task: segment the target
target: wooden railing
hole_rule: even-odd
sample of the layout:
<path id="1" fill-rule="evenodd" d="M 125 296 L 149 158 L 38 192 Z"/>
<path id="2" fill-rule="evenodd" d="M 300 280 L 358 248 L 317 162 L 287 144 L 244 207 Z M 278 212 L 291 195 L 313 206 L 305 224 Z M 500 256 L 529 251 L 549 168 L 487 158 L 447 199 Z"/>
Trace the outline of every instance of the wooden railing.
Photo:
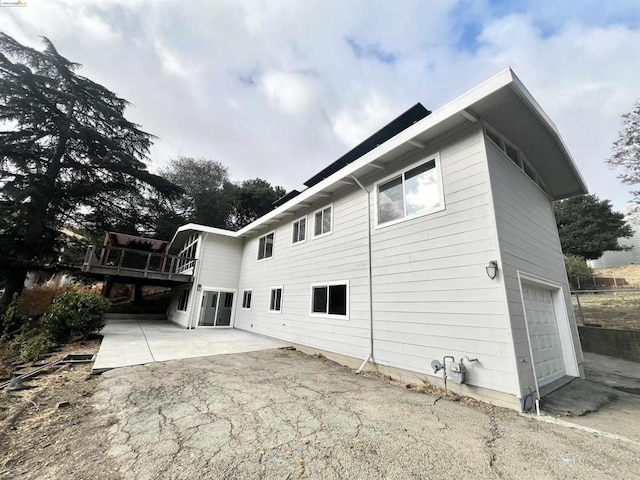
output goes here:
<path id="1" fill-rule="evenodd" d="M 195 267 L 196 257 L 184 257 L 176 255 L 157 253 L 119 247 L 107 246 L 89 246 L 87 250 L 83 264 L 82 271 L 87 272 L 107 269 L 112 270 L 114 274 L 122 274 L 135 272 L 146 278 L 151 274 L 158 275 L 166 275 L 170 280 L 173 275 L 192 275 Z"/>

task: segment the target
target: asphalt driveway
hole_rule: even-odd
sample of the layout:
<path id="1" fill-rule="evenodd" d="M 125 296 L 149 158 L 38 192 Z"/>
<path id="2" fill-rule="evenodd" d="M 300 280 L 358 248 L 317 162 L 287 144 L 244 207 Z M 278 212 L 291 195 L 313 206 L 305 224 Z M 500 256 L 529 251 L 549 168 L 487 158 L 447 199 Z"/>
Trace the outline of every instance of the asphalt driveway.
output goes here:
<path id="1" fill-rule="evenodd" d="M 514 412 L 471 402 L 456 402 L 421 393 L 378 377 L 357 376 L 351 371 L 326 360 L 287 350 L 265 351 L 170 361 L 108 371 L 103 375 L 93 400 L 103 418 L 109 419 L 104 463 L 124 478 L 138 479 L 251 478 L 365 479 L 386 478 L 537 478 L 640 478 L 640 444 L 603 437 L 596 434 L 528 419 Z"/>

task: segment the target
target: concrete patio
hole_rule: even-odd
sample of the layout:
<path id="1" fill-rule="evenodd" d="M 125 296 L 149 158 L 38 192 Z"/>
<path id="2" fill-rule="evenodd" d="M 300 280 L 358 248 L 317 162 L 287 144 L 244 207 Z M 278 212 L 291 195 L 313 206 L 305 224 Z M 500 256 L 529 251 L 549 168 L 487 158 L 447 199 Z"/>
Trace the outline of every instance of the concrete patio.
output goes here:
<path id="1" fill-rule="evenodd" d="M 289 346 L 287 343 L 240 330 L 232 329 L 206 329 L 188 330 L 177 326 L 165 320 L 136 318 L 133 316 L 129 318 L 117 319 L 110 319 L 104 329 L 100 332 L 104 337 L 93 367 L 93 372 L 108 370 L 113 368 L 179 359 L 283 348 Z"/>

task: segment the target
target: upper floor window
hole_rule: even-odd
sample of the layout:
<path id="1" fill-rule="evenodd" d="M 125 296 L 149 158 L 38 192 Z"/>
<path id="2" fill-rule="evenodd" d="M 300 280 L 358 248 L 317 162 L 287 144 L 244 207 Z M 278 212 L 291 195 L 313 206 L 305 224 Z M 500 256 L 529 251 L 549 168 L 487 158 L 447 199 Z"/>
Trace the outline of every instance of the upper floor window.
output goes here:
<path id="1" fill-rule="evenodd" d="M 332 231 L 332 215 L 333 205 L 329 205 L 319 210 L 314 213 L 314 237 L 324 236 L 330 234 Z"/>
<path id="2" fill-rule="evenodd" d="M 302 243 L 306 241 L 306 216 L 293 222 L 292 229 L 292 244 Z"/>
<path id="3" fill-rule="evenodd" d="M 177 266 L 177 272 L 180 273 L 190 269 L 194 267 L 195 263 L 195 259 L 197 248 L 199 236 L 197 233 L 189 235 L 182 248 L 178 254 L 179 258 Z"/>
<path id="4" fill-rule="evenodd" d="M 271 232 L 259 238 L 258 260 L 261 260 L 273 257 L 274 237 L 275 232 Z"/>
<path id="5" fill-rule="evenodd" d="M 415 165 L 390 179 L 386 179 L 377 184 L 377 201 L 378 225 L 388 224 L 438 211 L 444 209 L 444 202 L 439 161 L 439 157 L 437 156 Z"/>

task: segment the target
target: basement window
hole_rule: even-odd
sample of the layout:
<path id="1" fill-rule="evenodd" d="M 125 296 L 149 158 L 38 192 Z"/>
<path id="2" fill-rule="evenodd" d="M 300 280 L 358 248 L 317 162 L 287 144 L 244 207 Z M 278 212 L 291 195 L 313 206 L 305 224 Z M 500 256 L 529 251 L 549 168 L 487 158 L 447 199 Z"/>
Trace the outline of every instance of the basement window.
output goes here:
<path id="1" fill-rule="evenodd" d="M 186 311 L 188 306 L 188 302 L 190 291 L 190 289 L 182 289 L 184 290 L 180 290 L 179 294 L 177 310 L 180 311 Z"/>
<path id="2" fill-rule="evenodd" d="M 258 261 L 274 257 L 273 256 L 274 237 L 275 232 L 271 232 L 259 238 L 258 258 L 257 256 Z"/>
<path id="3" fill-rule="evenodd" d="M 311 289 L 311 316 L 322 316 L 344 318 L 348 317 L 349 307 L 349 284 L 346 280 L 341 282 L 335 282 L 319 284 L 312 284 Z"/>

